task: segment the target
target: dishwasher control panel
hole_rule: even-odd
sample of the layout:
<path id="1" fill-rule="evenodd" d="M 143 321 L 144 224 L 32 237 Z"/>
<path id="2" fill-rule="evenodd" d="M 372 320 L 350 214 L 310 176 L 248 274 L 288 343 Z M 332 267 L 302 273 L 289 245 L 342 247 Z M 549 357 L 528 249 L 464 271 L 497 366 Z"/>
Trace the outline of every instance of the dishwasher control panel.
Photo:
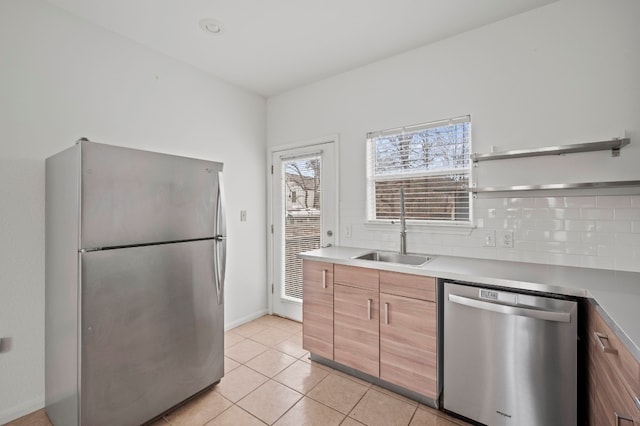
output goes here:
<path id="1" fill-rule="evenodd" d="M 479 289 L 479 299 L 489 300 L 497 302 L 501 302 L 516 305 L 518 304 L 517 294 L 507 292 L 503 292 L 482 288 L 484 289 Z"/>

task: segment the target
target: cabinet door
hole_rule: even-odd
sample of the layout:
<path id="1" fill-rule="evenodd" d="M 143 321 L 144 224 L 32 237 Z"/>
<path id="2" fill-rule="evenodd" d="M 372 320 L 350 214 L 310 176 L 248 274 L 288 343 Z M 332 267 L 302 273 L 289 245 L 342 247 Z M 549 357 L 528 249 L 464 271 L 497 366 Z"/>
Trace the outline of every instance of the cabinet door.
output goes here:
<path id="1" fill-rule="evenodd" d="M 634 360 L 629 360 L 632 356 L 621 344 L 613 332 L 606 324 L 593 306 L 589 305 L 588 334 L 589 332 L 588 359 L 589 398 L 589 423 L 594 426 L 607 425 L 613 426 L 640 425 L 640 408 L 635 404 L 636 392 L 636 384 L 635 380 L 629 380 L 627 372 L 639 364 Z"/>
<path id="2" fill-rule="evenodd" d="M 333 279 L 333 264 L 328 263 L 304 260 L 303 265 L 303 348 L 313 353 L 328 359 L 333 359 L 333 335 L 334 331 L 333 312 L 333 294 L 334 290 Z"/>
<path id="3" fill-rule="evenodd" d="M 436 304 L 432 302 L 381 293 L 380 298 L 381 315 L 380 324 L 380 378 L 434 399 L 437 399 L 437 376 L 436 353 L 437 334 L 436 329 Z"/>
<path id="4" fill-rule="evenodd" d="M 335 325 L 334 329 L 335 345 L 334 349 L 335 361 L 378 378 L 379 372 L 379 292 L 343 285 L 336 283 L 334 297 L 334 313 Z"/>

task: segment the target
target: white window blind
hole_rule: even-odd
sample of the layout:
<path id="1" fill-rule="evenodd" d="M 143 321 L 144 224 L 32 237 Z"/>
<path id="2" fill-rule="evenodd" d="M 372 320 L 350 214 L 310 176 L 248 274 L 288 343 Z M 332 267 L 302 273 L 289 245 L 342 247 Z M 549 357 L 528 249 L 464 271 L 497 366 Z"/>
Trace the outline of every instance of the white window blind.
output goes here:
<path id="1" fill-rule="evenodd" d="M 298 157 L 283 159 L 283 168 L 284 214 L 284 233 L 283 262 L 284 280 L 283 293 L 281 297 L 294 300 L 302 300 L 302 260 L 297 256 L 301 252 L 320 248 L 321 214 L 321 182 L 320 178 L 321 158 L 318 154 L 304 157 Z"/>
<path id="2" fill-rule="evenodd" d="M 369 221 L 386 221 L 397 220 L 400 215 L 400 188 L 404 186 L 405 194 L 406 219 L 432 224 L 446 224 L 463 225 L 471 223 L 471 210 L 470 195 L 468 191 L 470 171 L 470 116 L 456 118 L 401 128 L 369 133 L 367 137 L 367 200 Z"/>

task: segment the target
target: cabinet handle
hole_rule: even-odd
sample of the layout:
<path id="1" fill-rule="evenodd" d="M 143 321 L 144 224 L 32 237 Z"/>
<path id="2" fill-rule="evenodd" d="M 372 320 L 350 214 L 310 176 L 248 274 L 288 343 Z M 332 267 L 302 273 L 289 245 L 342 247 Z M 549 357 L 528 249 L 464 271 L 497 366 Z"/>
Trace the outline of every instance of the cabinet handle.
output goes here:
<path id="1" fill-rule="evenodd" d="M 389 303 L 385 303 L 385 324 L 389 324 Z"/>
<path id="2" fill-rule="evenodd" d="M 367 316 L 368 320 L 371 320 L 372 318 L 371 312 L 372 304 L 372 299 L 368 299 L 367 302 Z"/>
<path id="3" fill-rule="evenodd" d="M 634 419 L 628 416 L 619 414 L 616 412 L 614 412 L 615 418 L 615 426 L 620 426 L 620 422 L 621 420 L 625 421 L 630 422 L 633 424 L 635 424 Z"/>
<path id="4" fill-rule="evenodd" d="M 325 289 L 327 288 L 326 278 L 327 272 L 326 268 L 325 270 L 324 268 L 322 271 L 322 288 Z"/>
<path id="5" fill-rule="evenodd" d="M 606 339 L 608 343 L 608 336 L 604 334 L 598 332 L 594 332 L 594 335 L 596 339 L 596 341 L 602 352 L 614 354 L 618 354 L 618 350 L 613 348 L 612 348 L 608 345 L 605 346 L 602 340 L 602 339 Z"/>

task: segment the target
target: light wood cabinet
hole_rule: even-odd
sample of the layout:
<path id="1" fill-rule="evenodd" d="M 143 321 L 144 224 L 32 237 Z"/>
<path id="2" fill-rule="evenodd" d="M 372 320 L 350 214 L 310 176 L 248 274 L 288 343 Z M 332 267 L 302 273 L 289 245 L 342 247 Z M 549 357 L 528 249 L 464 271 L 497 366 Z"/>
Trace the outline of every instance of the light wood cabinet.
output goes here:
<path id="1" fill-rule="evenodd" d="M 335 361 L 373 376 L 379 377 L 379 292 L 336 283 L 334 294 L 334 357 Z"/>
<path id="2" fill-rule="evenodd" d="M 588 342 L 587 357 L 589 401 L 589 424 L 595 426 L 613 426 L 640 425 L 640 408 L 637 401 L 640 396 L 640 364 L 627 349 L 596 310 L 594 306 L 588 303 Z"/>
<path id="3" fill-rule="evenodd" d="M 437 398 L 437 372 L 436 355 L 437 345 L 436 306 L 434 302 L 381 293 L 380 298 L 381 313 L 380 330 L 380 378 L 436 400 Z"/>
<path id="4" fill-rule="evenodd" d="M 334 320 L 333 316 L 334 306 L 334 265 L 331 263 L 303 260 L 303 348 L 311 352 L 328 359 L 333 359 L 334 343 Z"/>
<path id="5" fill-rule="evenodd" d="M 384 271 L 380 271 L 380 302 L 381 310 L 380 333 L 380 378 L 434 399 L 438 398 L 437 377 L 437 326 L 436 285 L 435 278 L 431 277 Z"/>
<path id="6" fill-rule="evenodd" d="M 390 294 L 435 302 L 436 300 L 436 281 L 434 277 L 415 275 L 386 271 L 380 271 L 380 292 Z"/>
<path id="7" fill-rule="evenodd" d="M 363 268 L 344 265 L 335 265 L 335 282 L 340 284 L 347 285 L 367 290 L 371 290 L 375 292 L 379 292 L 379 271 L 376 269 Z"/>
<path id="8" fill-rule="evenodd" d="M 303 343 L 305 348 L 311 352 L 367 374 L 425 396 L 434 400 L 438 400 L 437 365 L 437 328 L 436 279 L 430 277 L 336 264 L 331 268 L 320 262 L 305 261 L 303 327 Z M 326 290 L 320 291 L 319 271 L 331 269 L 332 305 L 328 302 Z M 321 351 L 328 346 L 327 329 L 317 325 L 329 323 L 329 305 L 332 309 L 333 353 L 329 356 Z M 309 300 L 319 296 L 321 300 Z"/>
<path id="9" fill-rule="evenodd" d="M 368 374 L 379 377 L 379 270 L 335 264 L 334 322 L 335 361 Z"/>

